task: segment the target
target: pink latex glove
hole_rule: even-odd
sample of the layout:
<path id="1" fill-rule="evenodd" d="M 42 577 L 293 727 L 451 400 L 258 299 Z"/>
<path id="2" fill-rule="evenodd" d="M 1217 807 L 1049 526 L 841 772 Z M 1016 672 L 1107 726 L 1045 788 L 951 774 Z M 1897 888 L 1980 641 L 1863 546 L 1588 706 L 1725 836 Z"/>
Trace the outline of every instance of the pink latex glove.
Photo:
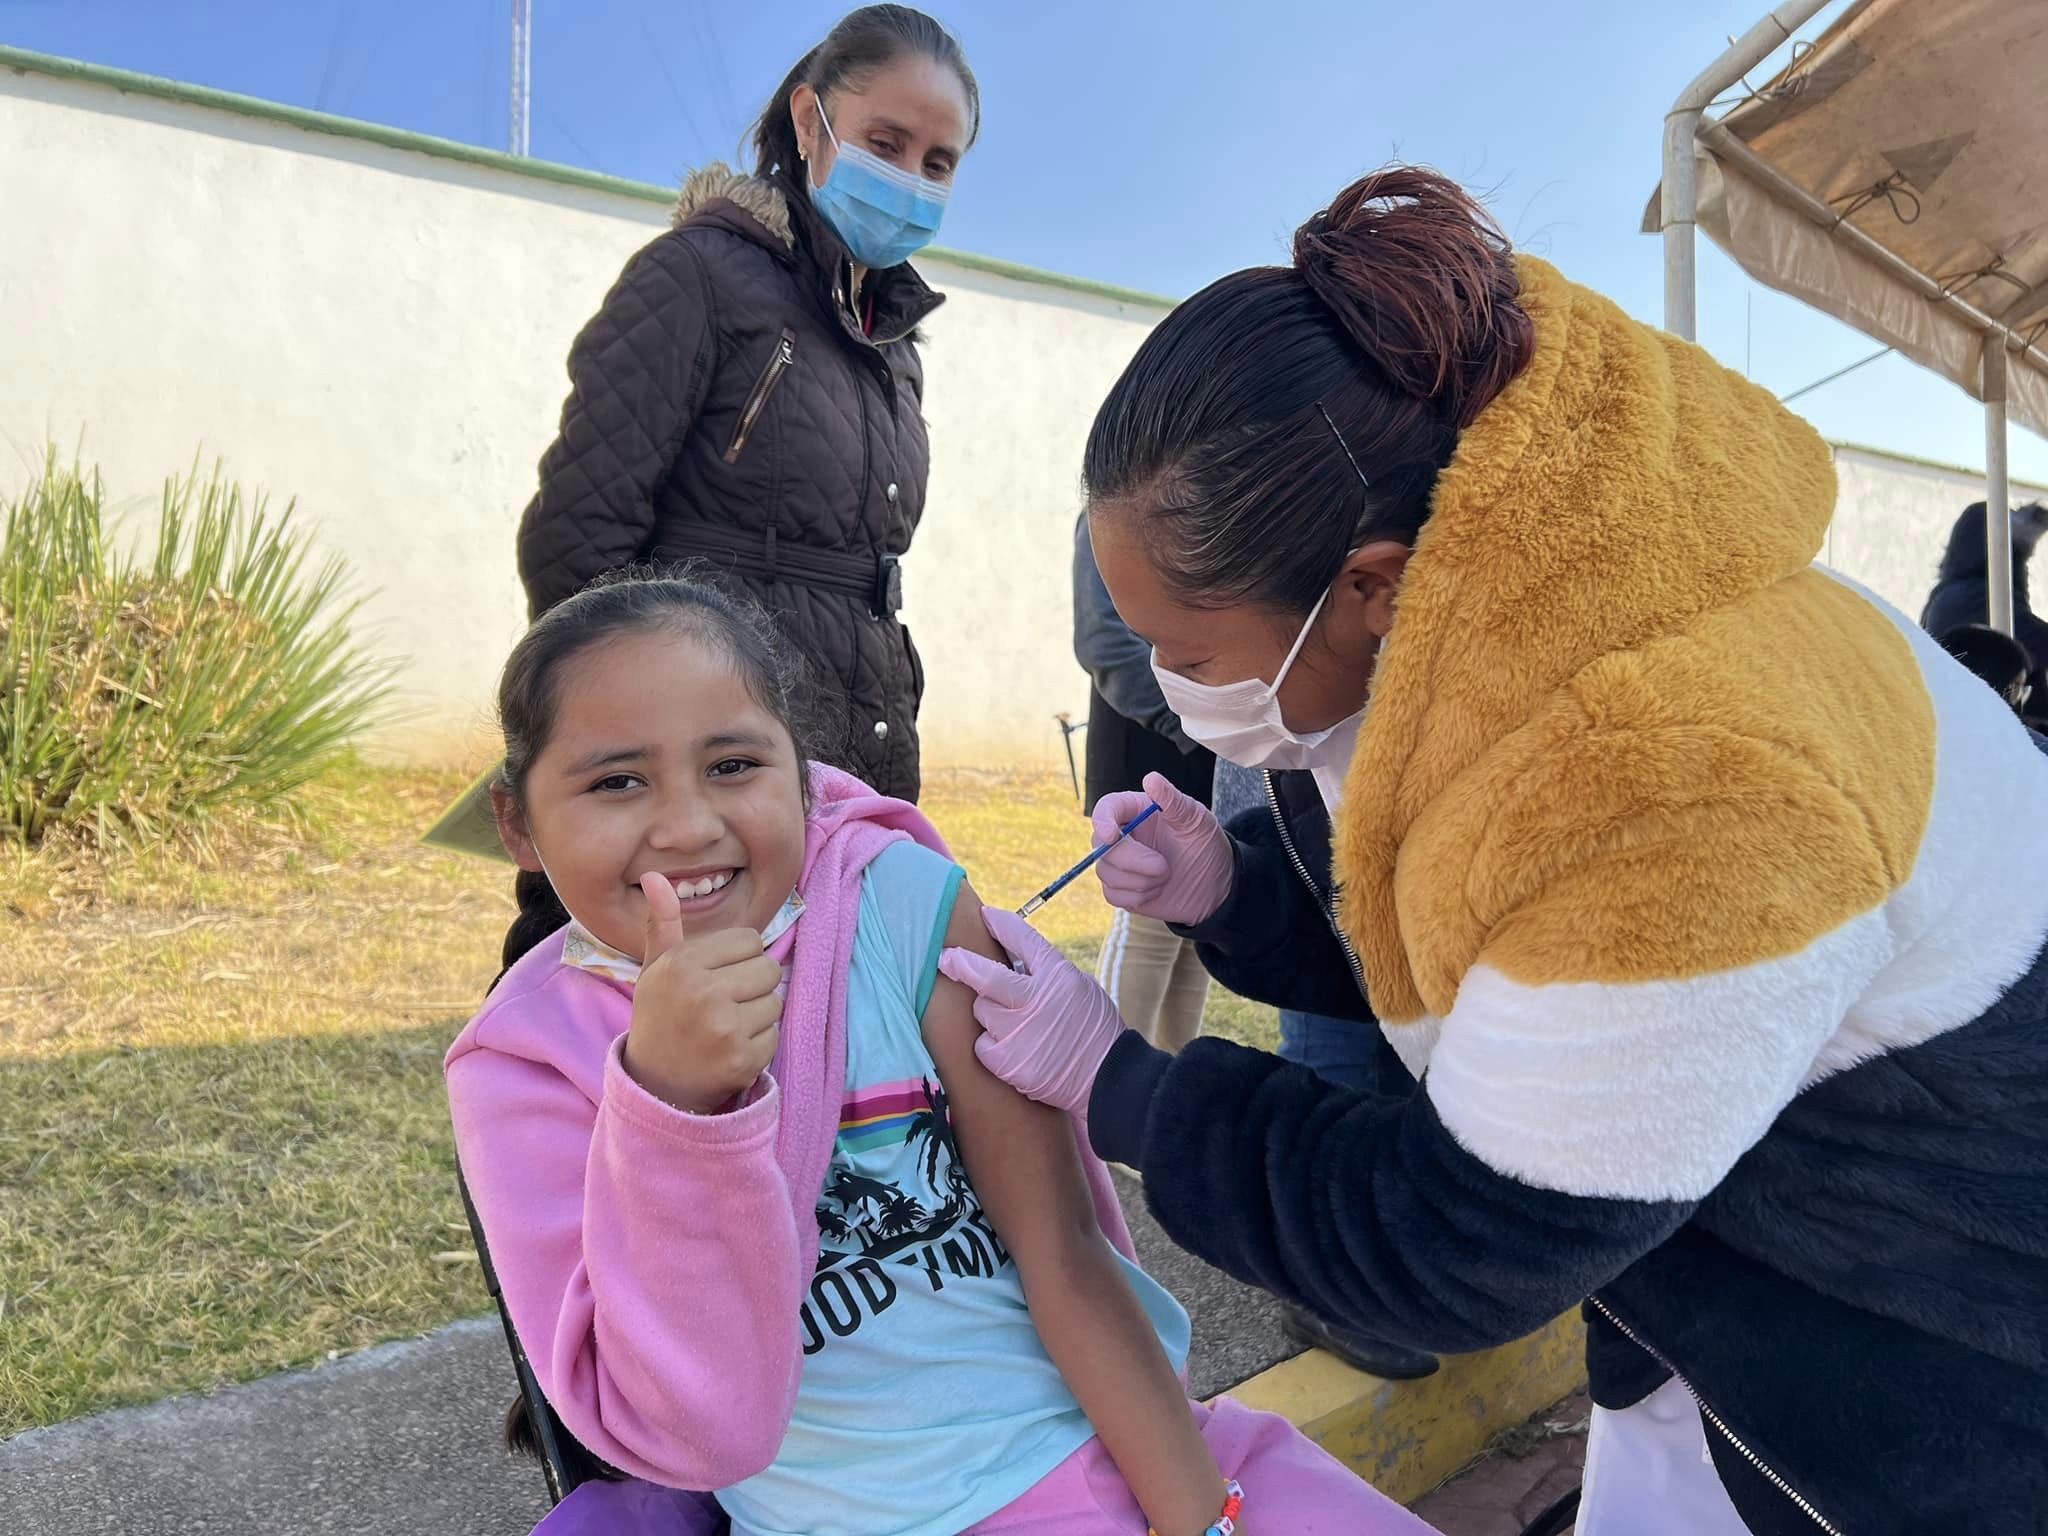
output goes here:
<path id="1" fill-rule="evenodd" d="M 1093 828 L 1096 845 L 1108 843 L 1152 801 L 1161 810 L 1105 854 L 1094 867 L 1106 898 L 1115 907 L 1167 923 L 1193 925 L 1213 915 L 1228 895 L 1234 875 L 1234 858 L 1228 837 L 1207 807 L 1179 791 L 1159 773 L 1146 775 L 1142 790 L 1104 795 L 1093 809 Z"/>
<path id="2" fill-rule="evenodd" d="M 978 994 L 972 1013 L 983 1030 L 975 1045 L 977 1057 L 992 1073 L 1029 1098 L 1084 1117 L 1097 1070 L 1125 1027 L 1108 994 L 1015 913 L 985 906 L 982 916 L 992 936 L 1013 959 L 1010 965 L 958 947 L 942 952 L 940 972 Z"/>

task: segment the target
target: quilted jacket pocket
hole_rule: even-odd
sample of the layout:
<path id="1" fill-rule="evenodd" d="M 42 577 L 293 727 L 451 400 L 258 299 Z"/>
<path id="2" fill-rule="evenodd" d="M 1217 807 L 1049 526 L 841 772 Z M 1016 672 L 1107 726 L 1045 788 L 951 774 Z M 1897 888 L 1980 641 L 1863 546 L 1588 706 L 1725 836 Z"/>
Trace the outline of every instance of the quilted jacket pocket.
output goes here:
<path id="1" fill-rule="evenodd" d="M 723 457 L 727 464 L 735 463 L 743 451 L 761 414 L 782 378 L 795 361 L 796 334 L 792 328 L 784 327 L 775 350 L 750 391 L 731 439 Z"/>

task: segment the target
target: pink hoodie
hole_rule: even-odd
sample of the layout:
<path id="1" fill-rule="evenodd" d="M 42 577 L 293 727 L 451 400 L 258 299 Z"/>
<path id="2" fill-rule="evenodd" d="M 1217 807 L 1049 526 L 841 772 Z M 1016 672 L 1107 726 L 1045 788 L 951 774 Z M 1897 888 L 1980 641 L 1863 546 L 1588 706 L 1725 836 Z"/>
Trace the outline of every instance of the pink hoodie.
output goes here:
<path id="1" fill-rule="evenodd" d="M 846 991 L 863 870 L 882 848 L 907 837 L 945 854 L 945 844 L 920 812 L 830 768 L 815 767 L 802 877 L 803 917 L 775 947 L 789 974 L 780 1048 L 761 1090 L 742 1108 L 722 1116 L 689 1116 L 647 1093 L 622 1070 L 619 1048 L 631 1021 L 631 988 L 562 964 L 559 933 L 518 961 L 448 1051 L 445 1063 L 459 1162 L 481 1216 L 509 1311 L 542 1389 L 571 1432 L 594 1454 L 629 1473 L 675 1488 L 719 1490 L 763 1470 L 776 1458 L 790 1419 L 803 1366 L 796 1317 L 819 1254 L 815 1210 L 832 1154 L 844 1088 Z M 1107 1172 L 1075 1129 L 1103 1232 L 1128 1257 L 1134 1252 Z"/>

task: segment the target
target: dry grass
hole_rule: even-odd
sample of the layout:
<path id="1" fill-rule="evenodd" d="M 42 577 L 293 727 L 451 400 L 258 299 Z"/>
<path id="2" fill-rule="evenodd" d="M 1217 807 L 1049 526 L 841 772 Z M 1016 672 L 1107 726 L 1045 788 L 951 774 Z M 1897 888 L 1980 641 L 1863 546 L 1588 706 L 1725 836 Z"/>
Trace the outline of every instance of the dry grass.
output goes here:
<path id="1" fill-rule="evenodd" d="M 9 941 L 0 947 L 0 1362 L 0 1436 L 104 1407 L 246 1378 L 437 1325 L 485 1306 L 454 1191 L 439 1057 L 488 984 L 511 903 L 506 868 L 426 848 L 416 838 L 467 783 L 463 775 L 348 769 L 314 785 L 299 826 L 223 830 L 216 842 L 106 863 L 0 854 L 0 899 Z M 925 802 L 988 901 L 1016 904 L 1087 848 L 1087 831 L 1061 778 L 955 775 L 931 783 Z M 1089 881 L 1046 908 L 1042 930 L 1084 960 L 1106 932 L 1107 912 Z M 1219 998 L 1211 1023 L 1240 1038 L 1271 1041 L 1270 1014 Z"/>
<path id="2" fill-rule="evenodd" d="M 302 828 L 227 831 L 213 848 L 164 849 L 104 865 L 17 856 L 0 873 L 10 932 L 0 951 L 0 1308 L 0 1435 L 101 1407 L 252 1376 L 439 1323 L 477 1308 L 480 1297 L 453 1193 L 438 1057 L 485 987 L 510 903 L 502 870 L 417 846 L 417 833 L 463 785 L 460 776 L 350 772 L 319 781 Z"/>

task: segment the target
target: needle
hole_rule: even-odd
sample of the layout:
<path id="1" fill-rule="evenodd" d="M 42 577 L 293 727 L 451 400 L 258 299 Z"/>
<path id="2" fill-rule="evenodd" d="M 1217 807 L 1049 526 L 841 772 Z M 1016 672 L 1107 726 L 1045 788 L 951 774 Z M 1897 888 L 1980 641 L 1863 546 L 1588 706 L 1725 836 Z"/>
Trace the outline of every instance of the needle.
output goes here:
<path id="1" fill-rule="evenodd" d="M 1018 915 L 1028 918 L 1075 879 L 1091 867 L 1103 856 L 1159 810 L 1157 803 L 1150 803 L 1129 823 L 1121 828 L 1117 837 L 1095 848 L 1083 859 L 1018 909 Z"/>

